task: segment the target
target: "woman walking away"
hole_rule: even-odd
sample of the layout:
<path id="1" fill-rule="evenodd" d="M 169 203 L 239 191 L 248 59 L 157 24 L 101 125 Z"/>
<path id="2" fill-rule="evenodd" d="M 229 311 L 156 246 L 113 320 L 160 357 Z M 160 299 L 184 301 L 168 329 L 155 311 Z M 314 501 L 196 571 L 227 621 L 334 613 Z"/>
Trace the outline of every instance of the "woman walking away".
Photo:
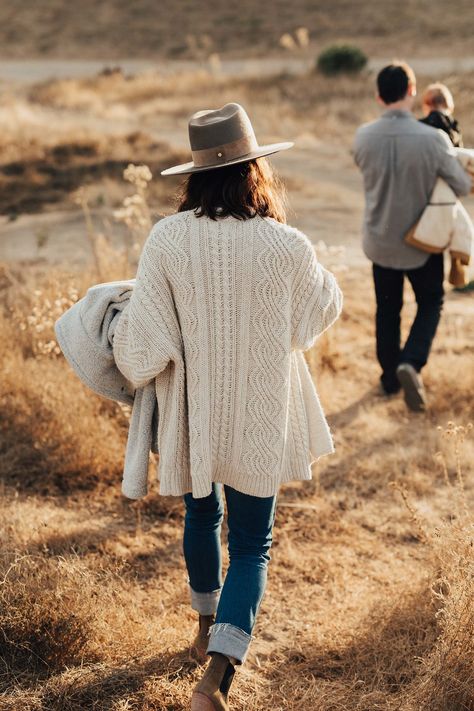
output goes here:
<path id="1" fill-rule="evenodd" d="M 192 606 L 199 614 L 199 632 L 193 646 L 196 653 L 212 658 L 190 701 L 193 711 L 228 710 L 228 694 L 235 666 L 244 663 L 265 588 L 278 488 L 283 481 L 311 479 L 311 462 L 333 451 L 331 436 L 302 353 L 311 347 L 317 337 L 335 321 L 341 309 L 342 296 L 333 275 L 320 266 L 307 236 L 285 224 L 283 189 L 264 156 L 292 147 L 291 142 L 259 146 L 245 109 L 233 102 L 216 111 L 199 111 L 188 123 L 193 162 L 162 171 L 164 175 L 188 174 L 178 212 L 154 226 L 142 252 L 133 294 L 118 323 L 114 339 L 114 354 L 119 369 L 138 389 L 155 379 L 159 414 L 160 494 L 185 496 L 184 550 Z M 226 497 L 230 567 L 223 582 L 221 575 L 220 533 Z"/>

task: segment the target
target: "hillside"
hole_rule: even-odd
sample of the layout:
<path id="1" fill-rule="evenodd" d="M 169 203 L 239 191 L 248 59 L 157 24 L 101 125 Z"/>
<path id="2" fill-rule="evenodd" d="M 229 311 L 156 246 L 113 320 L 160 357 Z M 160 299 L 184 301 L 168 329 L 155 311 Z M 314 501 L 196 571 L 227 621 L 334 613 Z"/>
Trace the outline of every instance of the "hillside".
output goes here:
<path id="1" fill-rule="evenodd" d="M 472 38 L 474 34 L 474 9 L 471 0 L 455 0 L 448 5 L 440 0 L 384 0 L 324 0 L 320 2 L 275 0 L 270 4 L 247 0 L 232 4 L 224 0 L 208 0 L 201 2 L 186 0 L 138 0 L 130 4 L 119 0 L 68 2 L 62 0 L 45 0 L 39 3 L 34 0 L 13 3 L 2 0 L 0 4 L 0 56 L 22 58 L 33 56 L 118 59 L 129 57 L 194 57 L 215 52 L 226 55 L 259 55 L 278 51 L 280 36 L 301 26 L 308 29 L 311 42 L 310 51 L 318 51 L 323 45 L 336 40 L 353 40 L 371 52 L 440 55 L 473 53 Z"/>
<path id="2" fill-rule="evenodd" d="M 474 293 L 457 293 L 448 286 L 441 324 L 425 376 L 430 405 L 426 414 L 408 412 L 401 396 L 387 399 L 379 394 L 374 335 L 374 301 L 370 267 L 359 245 L 364 201 L 361 180 L 350 152 L 356 126 L 378 116 L 372 67 L 357 76 L 327 78 L 312 70 L 282 74 L 273 57 L 281 31 L 308 25 L 313 43 L 305 52 L 313 58 L 320 46 L 343 36 L 359 41 L 375 59 L 400 51 L 426 57 L 472 55 L 472 4 L 458 0 L 448 8 L 439 2 L 317 2 L 273 3 L 279 13 L 255 5 L 198 13 L 195 2 L 24 2 L 16 8 L 0 0 L 0 46 L 5 57 L 41 56 L 21 63 L 21 77 L 3 82 L 0 94 L 0 365 L 2 376 L 0 395 L 0 711 L 188 711 L 191 691 L 203 669 L 188 655 L 197 620 L 190 607 L 182 551 L 183 505 L 180 499 L 160 496 L 154 475 L 146 498 L 136 503 L 123 498 L 120 491 L 129 411 L 90 392 L 72 372 L 54 340 L 53 321 L 93 284 L 132 276 L 151 221 L 174 210 L 181 180 L 161 178 L 160 169 L 189 158 L 187 119 L 197 109 L 237 100 L 247 108 L 261 143 L 293 139 L 294 148 L 272 158 L 289 192 L 289 221 L 309 235 L 323 264 L 334 271 L 345 295 L 342 317 L 306 355 L 335 438 L 336 453 L 315 463 L 312 481 L 284 484 L 279 495 L 268 590 L 263 602 L 248 663 L 240 669 L 230 697 L 233 711 L 474 711 L 473 429 L 474 413 L 472 360 Z M 273 74 L 248 76 L 212 71 L 211 62 L 195 64 L 172 75 L 156 67 L 137 73 L 115 67 L 81 73 L 84 57 L 193 56 L 214 51 L 241 55 L 253 35 L 252 54 L 265 54 Z M 466 145 L 474 145 L 474 73 L 428 68 L 418 74 L 419 91 L 436 78 L 446 81 L 453 93 Z M 401 326 L 405 335 L 416 307 L 409 287 Z M 147 171 L 126 168 L 129 163 L 149 165 L 153 176 L 145 188 L 132 178 Z M 187 33 L 213 38 L 179 51 L 175 48 Z M 77 57 L 78 73 L 54 75 L 65 57 Z M 32 77 L 38 64 L 49 64 L 55 71 L 47 81 Z M 474 195 L 462 201 L 474 217 Z"/>

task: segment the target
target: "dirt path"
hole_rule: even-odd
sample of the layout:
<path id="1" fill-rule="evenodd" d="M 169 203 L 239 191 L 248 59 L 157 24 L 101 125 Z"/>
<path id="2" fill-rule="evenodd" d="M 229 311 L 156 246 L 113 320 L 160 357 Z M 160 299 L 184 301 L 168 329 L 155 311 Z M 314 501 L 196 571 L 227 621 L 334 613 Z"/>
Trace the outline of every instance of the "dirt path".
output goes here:
<path id="1" fill-rule="evenodd" d="M 352 168 L 350 155 L 344 150 L 338 149 L 333 168 L 327 154 L 327 148 L 315 145 L 312 150 L 302 147 L 274 158 L 275 165 L 289 186 L 290 210 L 290 221 L 309 235 L 315 243 L 322 241 L 328 246 L 337 247 L 343 246 L 345 251 L 341 258 L 353 264 L 362 262 L 364 258 L 360 249 L 359 236 L 363 205 L 358 173 Z M 83 263 L 90 259 L 90 248 L 85 236 L 85 226 L 82 211 L 58 209 L 32 215 L 20 215 L 14 222 L 8 222 L 6 217 L 0 217 L 0 261 L 12 262 L 27 259 L 44 259 L 50 262 L 66 262 L 71 261 Z M 93 214 L 99 228 L 105 215 L 103 210 Z M 120 227 L 113 222 L 117 240 L 120 241 Z"/>
<path id="2" fill-rule="evenodd" d="M 288 186 L 291 212 L 289 216 L 291 223 L 306 232 L 316 244 L 322 241 L 332 249 L 342 246 L 346 252 L 339 258 L 350 266 L 366 262 L 360 246 L 360 231 L 363 209 L 363 196 L 361 180 L 346 146 L 336 144 L 326 145 L 313 134 L 303 133 L 290 136 L 296 140 L 295 149 L 273 157 L 274 163 Z M 38 215 L 21 215 L 13 223 L 0 216 L 0 260 L 9 261 L 43 258 L 49 262 L 86 261 L 90 258 L 90 249 L 85 236 L 83 215 L 79 210 L 62 206 Z M 34 105 L 34 112 L 25 104 L 28 121 L 41 131 L 51 125 L 60 126 L 64 136 L 77 134 L 78 127 L 102 135 L 118 134 L 144 130 L 159 142 L 164 142 L 177 149 L 189 150 L 186 132 L 173 113 L 137 118 L 131 111 L 110 118 L 92 113 Z M 8 61 L 0 64 L 0 77 L 9 77 L 18 86 L 23 82 L 31 82 L 50 77 L 94 74 L 104 66 L 104 62 L 42 60 L 18 62 Z M 257 59 L 247 61 L 225 60 L 221 71 L 231 73 L 273 72 L 282 70 L 303 71 L 309 68 L 308 60 L 287 57 L 279 59 Z M 455 65 L 457 71 L 467 70 L 468 65 L 474 68 L 474 57 L 461 59 L 426 59 L 414 61 L 415 68 L 439 66 L 446 71 Z M 126 72 L 138 72 L 151 68 L 174 72 L 191 64 L 177 61 L 158 64 L 144 61 L 127 61 L 121 63 Z M 465 202 L 470 212 L 474 215 L 474 198 Z M 100 224 L 103 210 L 94 215 Z M 116 233 L 120 239 L 120 228 L 117 224 Z M 165 210 L 165 206 L 158 206 L 158 211 Z"/>
<path id="3" fill-rule="evenodd" d="M 343 258 L 353 264 L 364 260 L 360 247 L 360 226 L 362 218 L 363 202 L 360 177 L 353 164 L 349 151 L 342 146 L 328 146 L 311 136 L 302 135 L 293 150 L 274 156 L 273 161 L 288 187 L 291 223 L 308 234 L 315 243 L 322 242 L 331 247 L 344 247 L 345 253 Z M 22 214 L 12 223 L 5 217 L 0 217 L 0 260 L 11 262 L 26 259 L 43 258 L 50 262 L 87 261 L 90 257 L 90 248 L 85 236 L 84 218 L 81 211 L 72 207 L 67 209 L 48 210 L 41 214 Z M 186 136 L 175 128 L 161 126 L 154 136 L 176 147 L 186 149 Z M 104 210 L 97 210 L 94 215 L 100 231 Z M 112 220 L 113 228 L 120 240 L 120 227 Z M 133 130 L 133 125 L 124 124 L 122 129 Z M 164 205 L 157 210 L 165 210 Z"/>
<path id="4" fill-rule="evenodd" d="M 22 60 L 0 60 L 0 80 L 10 82 L 33 83 L 58 78 L 91 76 L 95 75 L 107 67 L 120 66 L 126 74 L 134 74 L 151 70 L 157 70 L 165 74 L 193 71 L 197 68 L 208 68 L 217 73 L 232 76 L 248 77 L 257 76 L 268 76 L 284 72 L 295 74 L 304 73 L 314 66 L 314 57 L 297 57 L 289 55 L 280 57 L 256 58 L 246 60 L 238 59 L 220 59 L 216 57 L 211 63 L 207 61 L 200 62 L 188 60 L 135 60 L 131 59 L 113 60 L 68 60 L 46 59 Z M 474 71 L 474 55 L 461 57 L 444 57 L 412 58 L 407 60 L 420 75 L 435 74 L 465 73 Z M 391 57 L 378 57 L 370 60 L 369 69 L 376 70 L 391 61 Z"/>
<path id="5" fill-rule="evenodd" d="M 360 236 L 364 202 L 361 179 L 348 149 L 339 145 L 326 145 L 311 135 L 304 134 L 297 138 L 295 149 L 274 156 L 273 161 L 288 187 L 290 207 L 289 221 L 303 231 L 317 244 L 323 242 L 329 249 L 344 248 L 334 261 L 347 266 L 357 266 L 366 262 L 360 246 Z M 42 258 L 49 262 L 87 262 L 90 258 L 90 248 L 85 236 L 84 219 L 81 210 L 61 208 L 34 215 L 20 215 L 14 222 L 10 222 L 4 217 L 0 217 L 0 261 L 13 261 Z M 160 125 L 159 130 L 151 132 L 156 138 L 168 142 L 176 148 L 186 149 L 186 135 L 174 126 Z M 102 210 L 97 210 L 93 215 L 100 230 L 103 217 L 108 217 L 112 224 L 117 241 L 121 240 L 121 228 Z M 470 213 L 474 216 L 474 197 L 463 201 Z M 115 124 L 115 130 L 132 130 L 135 125 L 125 122 L 119 127 Z M 99 124 L 106 124 L 106 120 L 94 119 Z"/>

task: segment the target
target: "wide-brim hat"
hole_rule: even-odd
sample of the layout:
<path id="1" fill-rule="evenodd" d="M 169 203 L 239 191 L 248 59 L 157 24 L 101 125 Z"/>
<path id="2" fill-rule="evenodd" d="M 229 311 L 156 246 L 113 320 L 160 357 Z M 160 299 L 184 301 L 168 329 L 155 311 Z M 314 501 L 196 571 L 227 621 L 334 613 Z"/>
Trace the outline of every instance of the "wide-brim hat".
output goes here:
<path id="1" fill-rule="evenodd" d="M 162 171 L 160 175 L 176 175 L 206 171 L 248 161 L 291 148 L 294 142 L 283 142 L 263 145 L 259 145 L 251 122 L 244 108 L 237 103 L 229 103 L 216 110 L 205 110 L 195 113 L 188 122 L 189 138 L 193 160 L 187 163 L 174 166 Z"/>

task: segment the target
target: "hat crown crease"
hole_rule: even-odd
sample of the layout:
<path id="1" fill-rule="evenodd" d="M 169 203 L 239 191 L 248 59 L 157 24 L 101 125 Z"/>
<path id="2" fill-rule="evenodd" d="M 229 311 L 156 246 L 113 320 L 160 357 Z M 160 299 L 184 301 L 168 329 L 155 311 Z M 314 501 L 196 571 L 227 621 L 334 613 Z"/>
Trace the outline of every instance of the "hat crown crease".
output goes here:
<path id="1" fill-rule="evenodd" d="M 251 160 L 292 147 L 292 142 L 278 143 L 260 146 L 258 142 L 250 119 L 244 108 L 239 103 L 229 103 L 216 110 L 205 109 L 192 115 L 188 123 L 189 140 L 193 161 L 169 168 L 161 173 L 167 175 L 198 171 L 221 167 L 235 163 Z"/>

